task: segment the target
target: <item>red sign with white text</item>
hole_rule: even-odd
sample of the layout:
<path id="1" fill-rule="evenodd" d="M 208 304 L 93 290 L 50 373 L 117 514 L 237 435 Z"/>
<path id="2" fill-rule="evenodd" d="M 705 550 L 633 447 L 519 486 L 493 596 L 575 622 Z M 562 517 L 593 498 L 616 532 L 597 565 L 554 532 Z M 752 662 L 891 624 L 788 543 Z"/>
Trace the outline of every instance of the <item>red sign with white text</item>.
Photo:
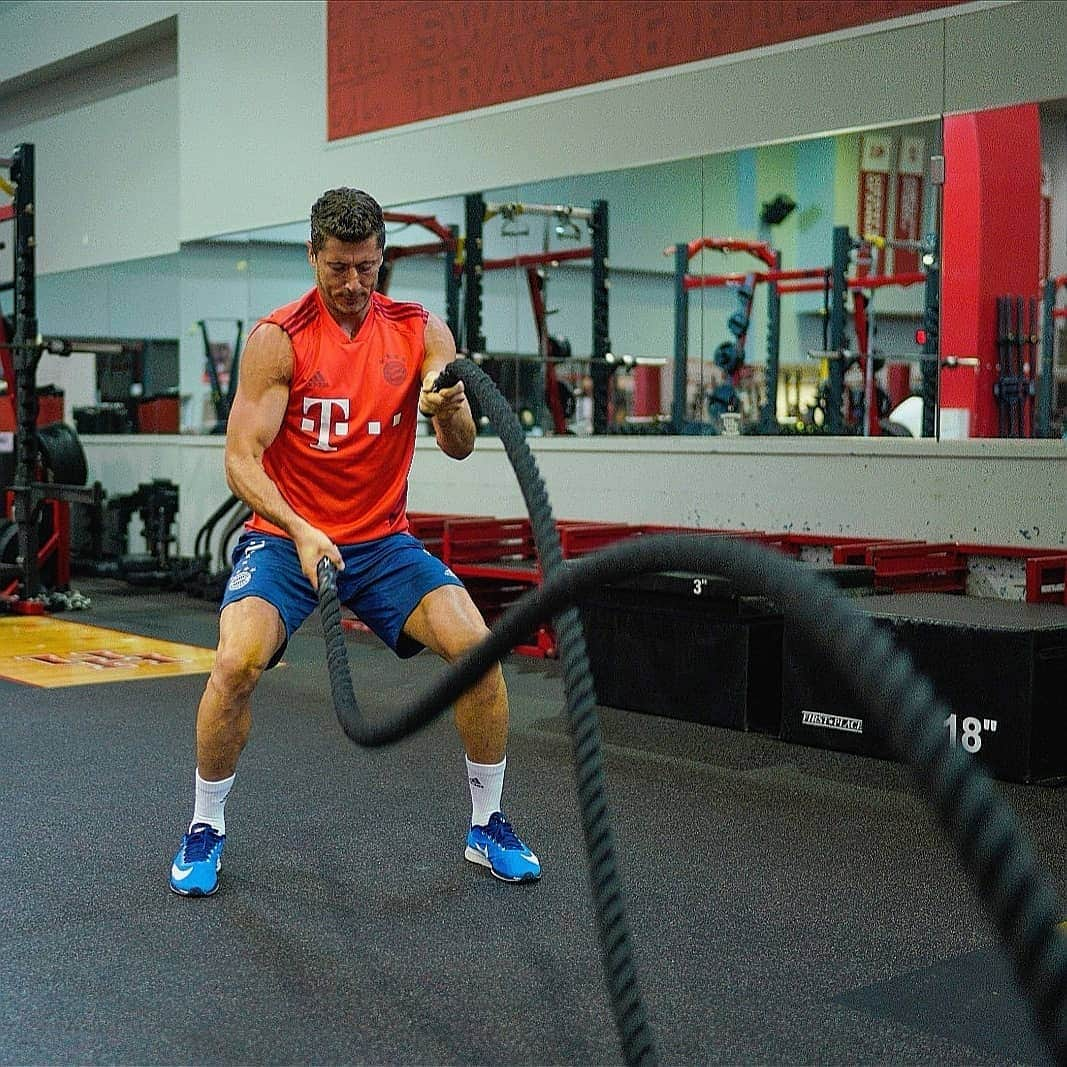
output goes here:
<path id="1" fill-rule="evenodd" d="M 860 237 L 885 236 L 888 213 L 889 176 L 892 158 L 892 138 L 884 135 L 865 135 L 861 140 L 861 156 L 857 215 L 858 229 Z M 857 264 L 857 277 L 881 273 L 885 253 L 872 245 L 869 263 L 860 260 Z"/>
<path id="2" fill-rule="evenodd" d="M 906 136 L 902 138 L 897 169 L 893 237 L 902 241 L 919 241 L 921 236 L 923 209 L 923 179 L 926 159 L 924 139 L 920 137 Z M 893 256 L 893 270 L 897 273 L 909 273 L 919 271 L 920 254 L 918 250 L 895 248 Z"/>
<path id="3" fill-rule="evenodd" d="M 327 88 L 328 140 L 333 140 L 573 88 L 952 6 L 954 0 L 866 0 L 862 3 L 817 3 L 807 0 L 709 2 L 705 0 L 675 0 L 669 5 L 637 0 L 327 0 Z"/>

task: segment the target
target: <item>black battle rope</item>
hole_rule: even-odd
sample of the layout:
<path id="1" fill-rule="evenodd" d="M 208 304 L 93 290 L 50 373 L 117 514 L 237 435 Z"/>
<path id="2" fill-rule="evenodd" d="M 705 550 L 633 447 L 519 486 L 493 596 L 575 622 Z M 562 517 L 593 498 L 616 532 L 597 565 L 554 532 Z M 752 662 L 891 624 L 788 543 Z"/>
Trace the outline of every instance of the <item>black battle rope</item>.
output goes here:
<path id="1" fill-rule="evenodd" d="M 825 578 L 768 549 L 738 540 L 708 536 L 652 536 L 614 544 L 588 557 L 559 566 L 558 537 L 555 566 L 544 567 L 544 584 L 523 597 L 496 622 L 489 638 L 454 664 L 411 706 L 379 726 L 366 723 L 352 693 L 334 571 L 325 560 L 320 567 L 320 600 L 335 707 L 345 733 L 362 745 L 382 745 L 398 739 L 431 722 L 544 619 L 564 620 L 574 615 L 586 677 L 581 692 L 589 704 L 583 719 L 592 719 L 581 748 L 566 668 L 570 658 L 561 639 L 569 713 L 579 759 L 578 776 L 588 848 L 587 782 L 595 781 L 598 811 L 607 826 L 599 736 L 582 634 L 573 603 L 595 587 L 641 573 L 677 570 L 728 574 L 740 590 L 772 599 L 803 646 L 826 656 L 838 681 L 881 725 L 899 757 L 910 764 L 913 776 L 937 814 L 997 928 L 1013 964 L 1018 983 L 1031 1002 L 1036 1023 L 1058 1062 L 1067 1062 L 1067 948 L 1056 926 L 1063 912 L 1049 876 L 1039 864 L 1016 819 L 974 759 L 951 746 L 943 726 L 948 710 L 887 632 L 862 613 Z M 627 944 L 606 941 L 605 932 L 626 930 L 616 878 L 610 927 L 599 915 L 602 953 L 624 1054 L 628 1063 L 654 1063 L 655 1053 Z M 625 955 L 628 969 L 629 1012 L 624 1016 L 615 998 L 612 966 Z M 462 359 L 457 371 L 479 402 L 483 401 L 480 369 Z M 590 879 L 596 897 L 603 854 L 589 848 Z M 535 469 L 536 488 L 522 487 L 527 500 L 545 493 L 531 458 L 517 473 Z M 623 1020 L 639 1022 L 625 1030 Z"/>
<path id="2" fill-rule="evenodd" d="M 576 771 L 578 796 L 605 979 L 626 1063 L 654 1066 L 658 1059 L 633 960 L 631 938 L 617 869 L 614 836 L 606 798 L 599 721 L 595 712 L 596 697 L 579 611 L 567 605 L 553 619 L 560 657 Z M 472 361 L 458 358 L 443 371 L 433 386 L 439 390 L 462 380 L 498 433 L 519 482 L 530 517 L 532 532 L 542 574 L 549 575 L 562 566 L 562 550 L 546 490 L 516 415 L 491 378 Z M 336 712 L 346 734 L 360 745 L 376 745 L 398 740 L 431 721 L 471 684 L 472 679 L 443 705 L 411 708 L 394 716 L 392 721 L 373 727 L 366 723 L 354 698 L 341 624 L 333 568 L 324 560 L 319 569 L 320 610 L 326 635 L 328 665 Z"/>

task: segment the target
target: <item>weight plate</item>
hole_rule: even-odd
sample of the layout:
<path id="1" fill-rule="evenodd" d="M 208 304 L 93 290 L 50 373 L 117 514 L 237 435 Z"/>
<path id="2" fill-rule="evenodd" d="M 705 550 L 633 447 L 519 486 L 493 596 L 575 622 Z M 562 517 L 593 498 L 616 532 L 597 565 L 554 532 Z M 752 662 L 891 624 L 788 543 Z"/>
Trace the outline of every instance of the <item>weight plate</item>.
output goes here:
<path id="1" fill-rule="evenodd" d="M 50 480 L 58 484 L 80 486 L 86 485 L 88 476 L 86 457 L 76 433 L 70 426 L 63 422 L 55 422 L 42 427 L 38 427 L 37 432 L 42 463 L 45 469 L 51 476 Z"/>

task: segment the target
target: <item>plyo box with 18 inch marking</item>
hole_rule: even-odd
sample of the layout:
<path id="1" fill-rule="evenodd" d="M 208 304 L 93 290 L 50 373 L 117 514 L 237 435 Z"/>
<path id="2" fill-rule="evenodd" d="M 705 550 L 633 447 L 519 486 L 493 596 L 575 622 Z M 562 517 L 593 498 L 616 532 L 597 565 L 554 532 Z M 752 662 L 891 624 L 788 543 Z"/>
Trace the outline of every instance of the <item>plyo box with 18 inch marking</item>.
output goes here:
<path id="1" fill-rule="evenodd" d="M 944 725 L 949 740 L 982 761 L 994 778 L 1025 783 L 1055 783 L 1067 780 L 1067 714 L 1063 708 L 1067 687 L 1067 607 L 933 593 L 914 593 L 863 598 L 854 603 L 879 626 L 888 627 L 899 645 L 909 653 L 916 667 L 929 678 L 949 710 Z M 799 646 L 788 624 L 783 630 L 783 688 L 782 737 L 787 740 L 881 758 L 894 757 L 887 738 L 865 709 L 859 707 L 819 665 L 817 653 Z"/>

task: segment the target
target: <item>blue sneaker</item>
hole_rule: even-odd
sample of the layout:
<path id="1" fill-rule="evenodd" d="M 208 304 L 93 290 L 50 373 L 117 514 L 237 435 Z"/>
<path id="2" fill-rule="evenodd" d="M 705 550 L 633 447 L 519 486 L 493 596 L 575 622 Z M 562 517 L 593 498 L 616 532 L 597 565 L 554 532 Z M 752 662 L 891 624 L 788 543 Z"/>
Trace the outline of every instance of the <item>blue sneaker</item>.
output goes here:
<path id="1" fill-rule="evenodd" d="M 215 893 L 218 887 L 218 874 L 221 864 L 221 858 L 226 836 L 218 833 L 214 827 L 205 823 L 197 823 L 185 834 L 173 861 L 169 882 L 170 890 L 182 896 L 207 896 Z"/>
<path id="2" fill-rule="evenodd" d="M 540 878 L 541 872 L 539 860 L 514 832 L 511 825 L 500 811 L 491 815 L 487 826 L 472 826 L 468 834 L 465 858 L 488 868 L 496 878 L 510 882 L 532 881 Z"/>

